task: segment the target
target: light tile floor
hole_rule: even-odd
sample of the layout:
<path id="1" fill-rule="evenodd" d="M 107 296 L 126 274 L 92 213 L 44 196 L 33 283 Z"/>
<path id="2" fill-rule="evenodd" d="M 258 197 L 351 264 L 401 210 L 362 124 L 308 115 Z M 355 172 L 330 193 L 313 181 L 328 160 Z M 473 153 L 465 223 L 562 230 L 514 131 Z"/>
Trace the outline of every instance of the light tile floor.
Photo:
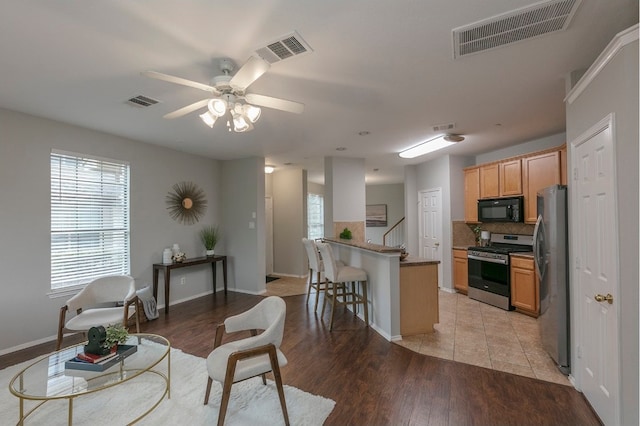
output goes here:
<path id="1" fill-rule="evenodd" d="M 439 305 L 440 323 L 435 325 L 435 333 L 408 336 L 395 343 L 419 353 L 460 362 L 566 385 L 571 385 L 567 377 L 560 373 L 552 360 L 541 345 L 537 319 L 513 311 L 509 312 L 469 298 L 464 295 L 439 291 Z"/>

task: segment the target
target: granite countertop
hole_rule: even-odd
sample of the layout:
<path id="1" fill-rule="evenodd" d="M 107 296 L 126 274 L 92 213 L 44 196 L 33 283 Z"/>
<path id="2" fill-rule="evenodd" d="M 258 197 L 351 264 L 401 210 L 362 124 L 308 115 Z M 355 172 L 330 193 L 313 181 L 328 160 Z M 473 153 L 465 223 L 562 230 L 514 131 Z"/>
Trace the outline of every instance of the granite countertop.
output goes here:
<path id="1" fill-rule="evenodd" d="M 352 247 L 354 247 L 379 253 L 391 254 L 396 253 L 400 254 L 403 250 L 400 248 L 387 246 L 350 240 L 336 238 L 326 237 L 322 239 L 325 241 L 341 244 Z M 435 264 L 439 264 L 441 262 L 410 255 L 399 263 L 401 267 L 408 266 L 414 266 Z"/>
<path id="2" fill-rule="evenodd" d="M 441 261 L 427 259 L 409 255 L 404 260 L 400 261 L 400 267 L 417 266 L 426 265 L 439 264 L 440 262 Z"/>
<path id="3" fill-rule="evenodd" d="M 519 252 L 517 253 L 511 253 L 510 256 L 515 257 L 534 258 L 534 253 L 532 252 Z"/>
<path id="4" fill-rule="evenodd" d="M 400 253 L 403 249 L 396 247 L 392 247 L 376 244 L 362 242 L 358 241 L 327 237 L 323 237 L 323 241 L 326 241 L 345 245 L 375 252 L 380 253 Z"/>

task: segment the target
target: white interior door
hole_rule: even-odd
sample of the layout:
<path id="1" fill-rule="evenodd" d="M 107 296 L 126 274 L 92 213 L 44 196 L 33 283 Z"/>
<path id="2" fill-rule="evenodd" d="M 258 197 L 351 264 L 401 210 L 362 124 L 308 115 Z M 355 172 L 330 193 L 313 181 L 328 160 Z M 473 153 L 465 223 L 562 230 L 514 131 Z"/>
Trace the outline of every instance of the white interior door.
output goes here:
<path id="1" fill-rule="evenodd" d="M 442 199 L 441 188 L 422 191 L 420 191 L 419 196 L 420 203 L 419 206 L 419 213 L 420 251 L 419 255 L 426 259 L 442 261 L 442 249 L 441 245 L 442 239 Z M 440 285 L 443 281 L 442 273 L 443 268 L 439 266 L 438 271 Z"/>
<path id="2" fill-rule="evenodd" d="M 265 239 L 266 271 L 266 275 L 273 274 L 273 202 L 272 197 L 265 197 L 265 228 L 266 232 Z"/>
<path id="3" fill-rule="evenodd" d="M 609 117 L 572 143 L 573 149 L 571 156 L 575 187 L 573 199 L 572 219 L 573 227 L 573 246 L 576 250 L 574 282 L 579 303 L 578 327 L 580 328 L 578 346 L 577 361 L 582 390 L 605 425 L 620 424 L 619 393 L 619 346 L 618 307 L 617 216 L 615 189 L 615 164 L 611 126 L 613 118 Z"/>

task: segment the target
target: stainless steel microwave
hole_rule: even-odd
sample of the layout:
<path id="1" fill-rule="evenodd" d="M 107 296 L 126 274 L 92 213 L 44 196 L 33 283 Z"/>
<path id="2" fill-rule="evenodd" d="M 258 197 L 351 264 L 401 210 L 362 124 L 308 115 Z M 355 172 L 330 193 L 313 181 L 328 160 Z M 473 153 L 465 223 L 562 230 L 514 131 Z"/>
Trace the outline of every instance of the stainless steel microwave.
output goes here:
<path id="1" fill-rule="evenodd" d="M 478 220 L 485 223 L 490 222 L 524 222 L 524 196 L 520 196 L 516 197 L 489 199 L 484 199 L 478 200 Z"/>

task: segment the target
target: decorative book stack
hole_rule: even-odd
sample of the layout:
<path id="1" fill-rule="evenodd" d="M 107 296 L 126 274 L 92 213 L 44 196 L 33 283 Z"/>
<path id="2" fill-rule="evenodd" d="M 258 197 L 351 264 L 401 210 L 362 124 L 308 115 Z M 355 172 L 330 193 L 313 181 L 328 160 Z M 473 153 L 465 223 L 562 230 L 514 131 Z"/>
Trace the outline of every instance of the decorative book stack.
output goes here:
<path id="1" fill-rule="evenodd" d="M 71 369 L 102 372 L 115 365 L 137 351 L 137 345 L 118 345 L 117 350 L 105 355 L 99 355 L 83 352 L 79 353 L 73 358 L 65 362 L 65 368 Z"/>

